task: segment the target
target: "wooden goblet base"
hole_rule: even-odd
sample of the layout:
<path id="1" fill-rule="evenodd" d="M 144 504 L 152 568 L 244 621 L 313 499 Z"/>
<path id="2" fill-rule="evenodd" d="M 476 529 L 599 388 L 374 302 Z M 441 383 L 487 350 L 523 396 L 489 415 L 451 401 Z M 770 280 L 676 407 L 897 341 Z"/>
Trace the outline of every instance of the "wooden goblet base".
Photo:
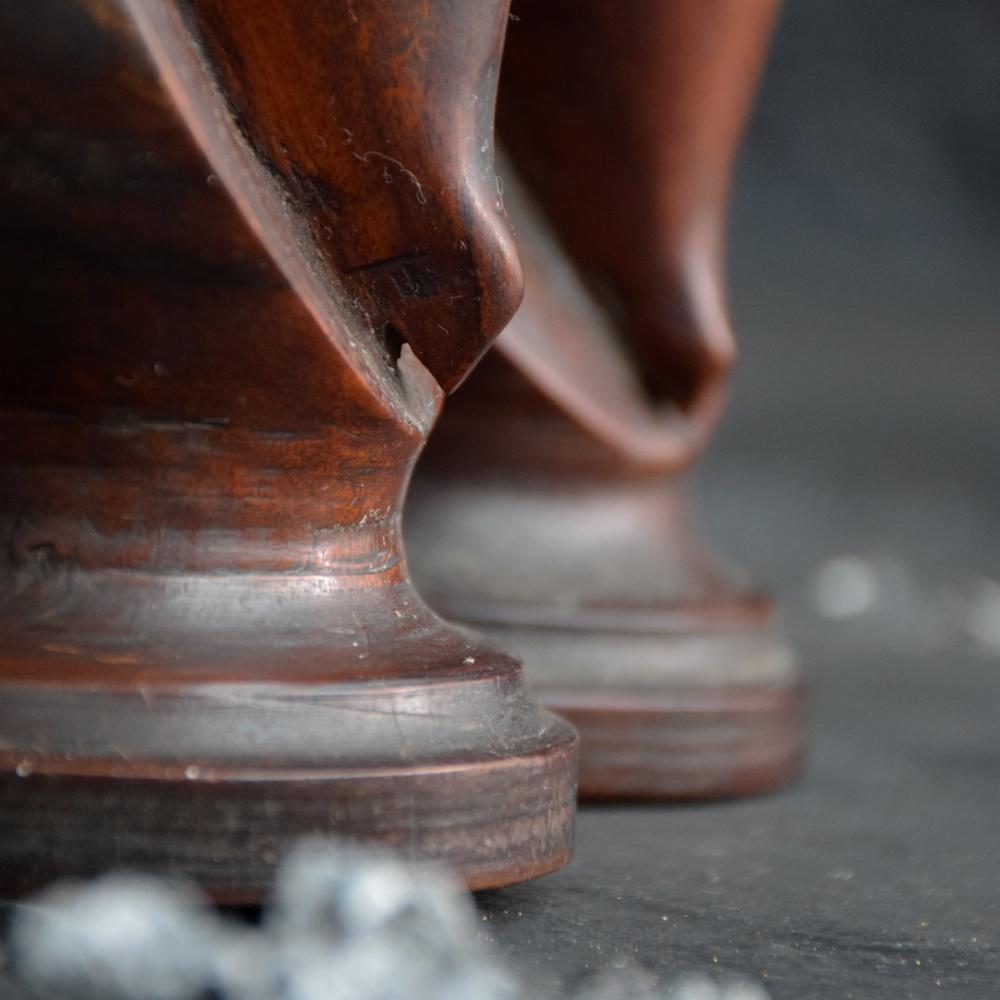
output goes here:
<path id="1" fill-rule="evenodd" d="M 0 437 L 10 448 L 0 526 L 0 694 L 0 889 L 20 893 L 50 879 L 126 865 L 194 879 L 219 900 L 250 902 L 266 893 L 272 868 L 291 841 L 303 835 L 349 835 L 450 866 L 473 887 L 501 885 L 553 870 L 569 858 L 573 815 L 575 733 L 524 695 L 520 664 L 470 633 L 442 623 L 417 597 L 406 575 L 397 508 L 418 438 L 387 421 L 358 431 L 336 425 L 313 432 L 277 433 L 220 425 L 191 427 L 180 421 L 91 422 L 29 415 L 9 418 Z M 65 455 L 77 458 L 69 475 L 57 461 Z"/>
<path id="2" fill-rule="evenodd" d="M 219 901 L 253 902 L 265 895 L 274 863 L 297 836 L 335 833 L 381 843 L 455 868 L 473 888 L 502 885 L 544 874 L 567 862 L 571 848 L 575 738 L 570 727 L 526 698 L 518 662 L 430 615 L 405 583 L 379 596 L 380 616 L 355 596 L 352 612 L 375 625 L 338 637 L 305 622 L 345 621 L 333 600 L 319 589 L 295 601 L 295 613 L 276 621 L 272 607 L 266 636 L 247 621 L 167 645 L 146 641 L 124 647 L 97 634 L 68 642 L 4 648 L 0 679 L 4 742 L 0 762 L 0 889 L 17 894 L 64 875 L 89 875 L 120 864 L 194 878 Z M 258 577 L 249 586 L 229 579 L 190 578 L 158 585 L 146 600 L 169 608 L 192 598 L 208 606 L 260 603 L 273 587 Z"/>
<path id="3" fill-rule="evenodd" d="M 787 646 L 766 624 L 739 631 L 714 631 L 711 625 L 702 630 L 656 632 L 631 628 L 622 620 L 617 628 L 481 627 L 516 652 L 529 664 L 533 692 L 540 702 L 572 723 L 581 735 L 581 754 L 578 786 L 581 799 L 690 799 L 751 795 L 783 786 L 797 774 L 803 750 L 804 687 L 795 672 Z"/>
<path id="4" fill-rule="evenodd" d="M 449 471 L 443 448 L 435 452 L 432 439 L 429 464 L 416 479 L 407 516 L 410 555 L 416 584 L 435 608 L 452 619 L 466 622 L 518 653 L 538 700 L 575 724 L 581 738 L 578 790 L 581 798 L 691 799 L 760 793 L 785 783 L 798 771 L 804 747 L 804 689 L 794 658 L 772 622 L 770 601 L 749 594 L 701 543 L 692 527 L 682 486 L 671 476 L 615 478 L 613 474 L 532 478 L 515 472 L 475 480 Z"/>

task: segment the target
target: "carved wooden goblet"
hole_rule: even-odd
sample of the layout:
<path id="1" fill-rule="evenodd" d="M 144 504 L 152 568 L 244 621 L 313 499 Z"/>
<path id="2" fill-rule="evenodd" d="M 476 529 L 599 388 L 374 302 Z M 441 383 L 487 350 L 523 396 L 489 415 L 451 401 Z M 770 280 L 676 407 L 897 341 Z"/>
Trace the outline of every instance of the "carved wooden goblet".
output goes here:
<path id="1" fill-rule="evenodd" d="M 525 696 L 519 662 L 465 630 L 443 624 L 414 593 L 403 556 L 398 513 L 411 468 L 440 406 L 442 387 L 456 384 L 507 319 L 521 294 L 519 271 L 497 198 L 491 146 L 494 87 L 507 5 L 489 0 L 457 5 L 375 0 L 329 3 L 13 0 L 0 8 L 0 177 L 5 318 L 0 369 L 0 772 L 0 886 L 17 892 L 56 876 L 134 863 L 195 877 L 220 900 L 257 900 L 284 843 L 301 834 L 335 832 L 383 842 L 455 866 L 471 886 L 496 885 L 545 873 L 569 857 L 574 795 L 574 733 Z"/>
<path id="2" fill-rule="evenodd" d="M 803 748 L 803 688 L 795 661 L 776 627 L 771 603 L 705 545 L 692 512 L 683 474 L 707 442 L 722 405 L 733 345 L 724 295 L 723 231 L 732 160 L 776 10 L 771 0 L 549 0 L 525 1 L 509 34 L 498 117 L 512 163 L 502 169 L 525 269 L 526 301 L 491 356 L 454 400 L 420 464 L 408 514 L 408 536 L 416 581 L 433 605 L 504 640 L 522 655 L 540 698 L 574 722 L 581 734 L 580 795 L 588 797 L 686 798 L 756 792 L 784 783 L 797 771 Z"/>

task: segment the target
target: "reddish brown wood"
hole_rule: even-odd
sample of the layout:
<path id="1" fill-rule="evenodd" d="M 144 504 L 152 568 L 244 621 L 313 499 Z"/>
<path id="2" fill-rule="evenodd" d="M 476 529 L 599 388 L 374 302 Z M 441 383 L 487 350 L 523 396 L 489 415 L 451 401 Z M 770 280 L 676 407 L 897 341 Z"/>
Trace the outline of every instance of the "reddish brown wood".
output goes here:
<path id="1" fill-rule="evenodd" d="M 407 506 L 407 538 L 411 564 L 420 592 L 445 615 L 474 625 L 519 654 L 539 700 L 572 721 L 581 735 L 579 791 L 582 798 L 692 798 L 757 793 L 785 783 L 798 771 L 804 746 L 804 701 L 799 669 L 778 628 L 770 601 L 748 586 L 742 574 L 712 552 L 698 530 L 684 480 L 672 472 L 641 463 L 601 440 L 579 414 L 545 396 L 530 375 L 500 355 L 491 355 L 452 400 L 424 455 Z"/>
<path id="2" fill-rule="evenodd" d="M 91 872 L 119 862 L 193 875 L 220 899 L 257 899 L 284 844 L 300 834 L 334 831 L 376 840 L 454 865 L 473 886 L 496 885 L 544 873 L 566 861 L 572 839 L 574 734 L 524 695 L 519 662 L 467 631 L 445 625 L 415 596 L 403 560 L 398 513 L 410 470 L 440 405 L 441 388 L 457 383 L 506 320 L 520 295 L 519 268 L 498 202 L 489 133 L 506 6 L 503 2 L 180 0 L 12 0 L 0 6 L 0 247 L 5 314 L 0 381 L 0 887 L 20 891 L 58 874 Z"/>
<path id="3" fill-rule="evenodd" d="M 550 217 L 593 293 L 612 315 L 640 361 L 643 379 L 656 395 L 682 404 L 689 413 L 711 405 L 734 355 L 722 274 L 724 219 L 734 152 L 743 128 L 778 5 L 777 0 L 524 0 L 514 5 L 515 17 L 508 36 L 499 118 L 501 133 L 529 187 Z"/>
<path id="4" fill-rule="evenodd" d="M 453 401 L 421 464 L 408 516 L 412 561 L 420 590 L 443 612 L 487 630 L 522 655 L 539 696 L 581 730 L 580 794 L 587 797 L 684 798 L 757 792 L 787 781 L 798 767 L 803 747 L 803 699 L 798 669 L 773 620 L 772 605 L 705 545 L 692 515 L 682 472 L 704 446 L 722 404 L 731 344 L 722 270 L 722 230 L 733 155 L 776 5 L 729 0 L 614 3 L 609 0 L 555 0 L 516 5 L 500 97 L 500 117 L 513 162 L 501 170 L 525 268 L 526 302 L 498 343 L 503 357 L 490 357 Z"/>

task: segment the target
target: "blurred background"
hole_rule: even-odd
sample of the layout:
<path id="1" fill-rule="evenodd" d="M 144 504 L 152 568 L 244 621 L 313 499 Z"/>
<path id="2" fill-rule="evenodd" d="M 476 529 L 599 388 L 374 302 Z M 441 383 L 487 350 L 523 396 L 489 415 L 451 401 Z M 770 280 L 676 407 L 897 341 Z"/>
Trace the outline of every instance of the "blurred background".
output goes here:
<path id="1" fill-rule="evenodd" d="M 780 590 L 793 626 L 834 619 L 840 636 L 876 631 L 878 640 L 928 650 L 952 643 L 1000 657 L 1000 371 L 1000 6 L 989 0 L 791 0 L 784 9 L 737 173 L 731 224 L 730 265 L 733 310 L 741 347 L 729 412 L 702 469 L 703 496 L 715 535 Z M 862 562 L 823 564 L 842 555 L 861 556 Z"/>

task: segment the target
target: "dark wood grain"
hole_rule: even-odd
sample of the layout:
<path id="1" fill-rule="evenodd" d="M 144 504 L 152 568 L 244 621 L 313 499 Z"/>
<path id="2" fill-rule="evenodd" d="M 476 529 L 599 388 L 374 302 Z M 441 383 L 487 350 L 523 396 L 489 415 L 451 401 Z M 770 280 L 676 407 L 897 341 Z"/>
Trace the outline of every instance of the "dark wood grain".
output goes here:
<path id="1" fill-rule="evenodd" d="M 258 899 L 284 846 L 300 834 L 339 831 L 450 863 L 475 887 L 531 877 L 563 864 L 570 854 L 575 735 L 525 697 L 518 661 L 430 613 L 408 582 L 398 517 L 409 474 L 447 387 L 459 380 L 507 319 L 520 295 L 519 266 L 504 227 L 488 139 L 505 3 L 199 3 L 24 1 L 0 9 L 0 272 L 6 312 L 0 355 L 0 885 L 19 892 L 52 877 L 127 862 L 192 875 L 221 899 Z"/>
<path id="2" fill-rule="evenodd" d="M 305 241 L 308 261 L 358 324 L 376 335 L 407 343 L 447 391 L 460 381 L 512 314 L 520 299 L 518 265 L 493 165 L 493 120 L 500 56 L 508 17 L 508 0 L 472 0 L 468 2 L 302 0 L 278 4 L 261 0 L 181 0 L 175 4 L 135 2 L 131 3 L 139 22 L 147 25 L 173 66 L 180 62 L 168 40 L 182 34 L 198 48 L 239 132 L 299 223 L 295 241 Z"/>

